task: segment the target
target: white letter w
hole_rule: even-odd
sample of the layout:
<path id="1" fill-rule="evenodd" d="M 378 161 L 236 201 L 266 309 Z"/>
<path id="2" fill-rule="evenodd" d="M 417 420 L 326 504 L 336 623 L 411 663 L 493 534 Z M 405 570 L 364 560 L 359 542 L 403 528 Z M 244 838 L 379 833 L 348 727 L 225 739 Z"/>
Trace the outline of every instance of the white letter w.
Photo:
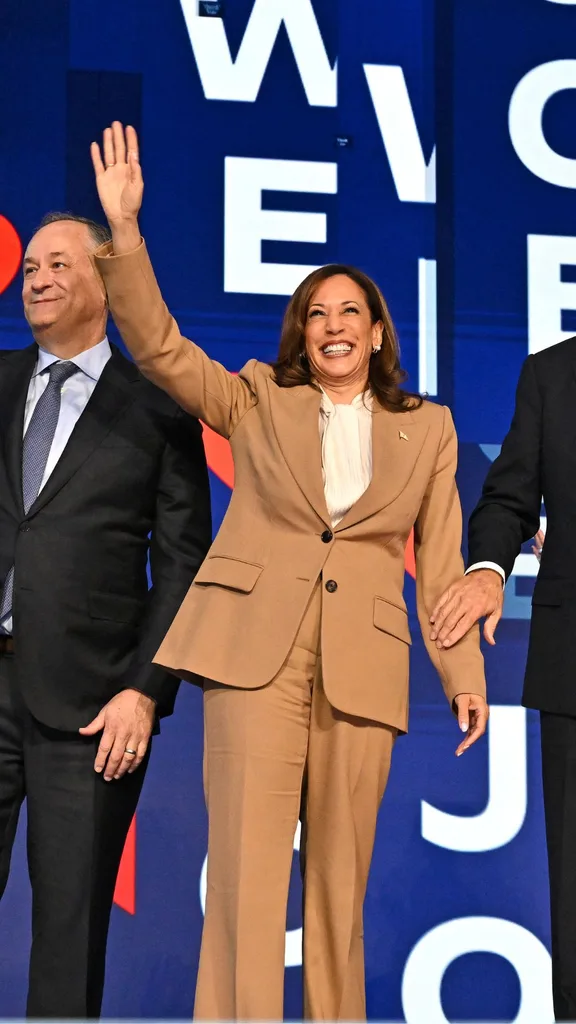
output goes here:
<path id="1" fill-rule="evenodd" d="M 255 0 L 253 8 L 235 62 L 232 59 L 223 20 L 215 17 L 200 17 L 198 13 L 198 0 L 180 0 L 192 48 L 197 65 L 204 93 L 207 99 L 252 102 L 256 101 L 281 24 L 285 26 L 308 102 L 312 106 L 336 107 L 337 103 L 337 89 L 336 68 L 330 65 L 311 0 Z"/>

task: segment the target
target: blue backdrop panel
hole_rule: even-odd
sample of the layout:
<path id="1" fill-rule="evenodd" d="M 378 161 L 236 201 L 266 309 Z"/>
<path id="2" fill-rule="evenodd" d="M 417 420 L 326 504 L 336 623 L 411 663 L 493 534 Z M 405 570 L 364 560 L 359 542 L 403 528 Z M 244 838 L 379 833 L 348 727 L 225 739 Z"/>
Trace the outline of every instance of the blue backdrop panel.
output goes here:
<path id="1" fill-rule="evenodd" d="M 66 204 L 66 210 L 82 210 L 84 215 L 101 221 L 102 214 L 91 164 L 86 161 L 86 153 L 94 139 L 100 137 L 101 125 L 116 118 L 127 124 L 132 124 L 140 134 L 141 126 L 141 95 L 142 75 L 120 72 L 102 72 L 69 70 L 67 77 Z"/>
<path id="2" fill-rule="evenodd" d="M 205 6 L 193 0 L 67 0 L 51 6 L 39 0 L 4 0 L 0 14 L 0 54 L 4 95 L 0 160 L 0 209 L 26 241 L 45 211 L 65 207 L 90 216 L 98 212 L 87 145 L 114 116 L 139 127 L 146 186 L 143 228 L 167 302 L 186 332 L 234 371 L 250 357 L 273 358 L 287 293 L 299 275 L 293 265 L 316 265 L 337 260 L 357 264 L 381 283 L 397 325 L 410 384 L 452 407 L 461 441 L 459 481 L 465 514 L 471 510 L 510 421 L 517 374 L 534 338 L 536 280 L 528 274 L 528 235 L 567 238 L 557 276 L 567 287 L 574 279 L 576 252 L 570 257 L 576 154 L 573 132 L 576 5 L 565 0 L 263 0 L 234 0 Z M 456 762 L 457 730 L 419 638 L 412 577 L 406 575 L 406 594 L 413 632 L 411 729 L 397 746 L 379 826 L 366 909 L 366 966 L 369 1016 L 387 1021 L 512 1020 L 538 1024 L 551 1019 L 549 937 L 537 718 L 519 707 L 532 591 L 537 566 L 527 546 L 508 585 L 497 647 L 485 653 L 493 712 L 488 741 Z M 136 914 L 113 909 L 104 1013 L 114 1017 L 187 1018 L 191 1012 L 202 921 L 206 823 L 202 792 L 201 695 L 184 684 L 174 714 L 157 739 L 138 815 Z M 0 1016 L 24 1012 L 30 902 L 21 826 L 8 890 L 0 909 Z M 549 171 L 528 166 L 511 140 L 509 113 L 512 96 L 526 74 L 562 59 L 561 74 L 541 113 L 526 113 Z M 300 911 L 296 855 L 287 921 L 286 1017 L 301 1014 Z M 30 343 L 16 280 L 0 297 L 0 346 L 17 347 Z M 576 302 L 568 289 L 558 301 L 557 326 L 538 343 L 557 342 L 574 322 Z M 257 234 L 261 211 L 282 211 L 288 228 L 281 239 Z M 228 505 L 229 489 L 214 471 L 211 480 L 216 527 Z M 562 184 L 549 180 L 555 152 L 568 159 Z M 221 17 L 199 17 L 202 7 L 220 8 Z"/>

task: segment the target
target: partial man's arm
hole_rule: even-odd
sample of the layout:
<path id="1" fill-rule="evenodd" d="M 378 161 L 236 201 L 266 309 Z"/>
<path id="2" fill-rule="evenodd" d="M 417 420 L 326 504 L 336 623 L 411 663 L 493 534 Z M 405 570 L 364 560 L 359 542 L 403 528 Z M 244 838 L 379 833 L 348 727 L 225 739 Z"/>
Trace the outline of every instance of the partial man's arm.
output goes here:
<path id="1" fill-rule="evenodd" d="M 150 557 L 152 583 L 139 629 L 139 643 L 124 683 L 124 689 L 105 705 L 93 721 L 79 731 L 86 736 L 102 733 L 94 765 L 96 772 L 103 772 L 106 781 L 116 780 L 138 769 L 146 753 L 155 720 L 172 712 L 180 681 L 152 661 L 211 544 L 211 518 L 208 476 L 199 422 L 179 410 L 166 425 L 166 440 L 157 487 L 156 511 L 151 540 Z"/>
<path id="2" fill-rule="evenodd" d="M 505 579 L 510 575 L 523 543 L 539 531 L 542 494 L 541 455 L 542 400 L 536 377 L 534 357 L 530 356 L 525 362 L 518 383 L 514 416 L 500 454 L 489 470 L 480 500 L 470 519 L 469 528 L 469 563 L 471 568 L 482 562 L 492 562 L 502 569 Z M 435 606 L 431 616 L 431 637 L 441 649 L 447 649 L 459 641 L 476 622 L 485 617 L 484 636 L 488 643 L 494 644 L 494 632 L 501 617 L 503 604 L 503 579 L 496 570 L 475 569 L 447 589 Z"/>
<path id="3" fill-rule="evenodd" d="M 210 489 L 201 427 L 197 420 L 179 410 L 167 428 L 167 437 L 157 486 L 156 511 L 150 546 L 150 563 L 152 586 L 148 593 L 146 612 L 140 627 L 140 641 L 126 684 L 155 699 L 159 716 L 171 714 L 179 684 L 178 680 L 160 666 L 153 664 L 153 660 L 207 553 L 212 541 Z"/>

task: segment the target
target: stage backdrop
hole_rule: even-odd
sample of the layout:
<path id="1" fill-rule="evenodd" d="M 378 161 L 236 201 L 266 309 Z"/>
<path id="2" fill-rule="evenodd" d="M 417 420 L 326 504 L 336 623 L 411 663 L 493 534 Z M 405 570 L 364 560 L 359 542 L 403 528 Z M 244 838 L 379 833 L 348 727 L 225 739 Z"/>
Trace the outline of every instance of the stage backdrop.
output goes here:
<path id="1" fill-rule="evenodd" d="M 0 345 L 20 348 L 30 340 L 20 309 L 19 250 L 45 211 L 61 208 L 99 217 L 87 146 L 114 117 L 133 123 L 140 130 L 146 187 L 143 229 L 166 299 L 184 331 L 234 371 L 252 357 L 273 358 L 286 297 L 311 267 L 332 261 L 353 262 L 376 278 L 390 301 L 412 386 L 453 408 L 461 442 L 459 478 L 465 511 L 470 511 L 509 423 L 518 373 L 524 356 L 576 332 L 576 271 L 574 90 L 576 86 L 576 0 L 73 0 L 2 0 L 0 15 L 2 94 L 0 165 Z M 370 1017 L 436 1024 L 449 1020 L 513 1020 L 543 1024 L 551 1019 L 549 933 L 536 719 L 519 705 L 536 560 L 525 550 L 510 581 L 496 648 L 485 653 L 493 713 L 488 740 L 456 761 L 457 730 L 418 636 L 412 575 L 406 574 L 406 591 L 413 633 L 411 733 L 399 741 L 380 821 L 366 908 L 366 968 Z M 157 741 L 137 820 L 124 859 L 111 928 L 105 1007 L 107 1016 L 185 1018 L 191 1013 L 203 909 L 207 828 L 201 788 L 202 727 L 200 693 L 183 683 L 175 714 Z M 29 924 L 29 896 L 21 831 L 9 889 L 0 910 L 0 1016 L 23 1013 Z M 301 925 L 295 856 L 286 938 L 286 1016 L 296 1019 L 301 1011 Z M 233 475 L 227 447 L 207 434 L 216 527 L 226 507 Z"/>

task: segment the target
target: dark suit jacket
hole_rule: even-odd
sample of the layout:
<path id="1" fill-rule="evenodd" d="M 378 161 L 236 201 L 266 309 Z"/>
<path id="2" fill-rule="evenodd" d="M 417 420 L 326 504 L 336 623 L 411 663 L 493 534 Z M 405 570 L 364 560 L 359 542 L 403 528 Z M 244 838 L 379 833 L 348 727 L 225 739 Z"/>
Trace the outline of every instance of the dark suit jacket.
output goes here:
<path id="1" fill-rule="evenodd" d="M 514 417 L 500 455 L 489 471 L 480 501 L 472 515 L 469 526 L 469 565 L 488 559 L 499 564 L 509 576 L 522 544 L 538 531 L 542 496 L 546 507 L 547 529 L 540 570 L 534 590 L 533 609 L 523 702 L 528 707 L 576 716 L 576 337 L 527 358 L 524 364 L 518 385 Z"/>
<path id="2" fill-rule="evenodd" d="M 89 722 L 109 698 L 127 687 L 134 687 L 156 699 L 159 715 L 171 714 L 179 682 L 151 661 L 211 543 L 209 486 L 200 425 L 153 385 L 115 348 L 109 361 L 54 470 L 27 515 L 23 513 L 21 489 L 22 428 L 27 391 L 37 356 L 35 344 L 23 350 L 0 351 L 0 583 L 15 563 L 13 614 L 16 658 L 22 692 L 29 710 L 42 723 L 60 730 L 75 730 Z M 147 566 L 149 554 L 153 587 L 148 591 Z"/>

